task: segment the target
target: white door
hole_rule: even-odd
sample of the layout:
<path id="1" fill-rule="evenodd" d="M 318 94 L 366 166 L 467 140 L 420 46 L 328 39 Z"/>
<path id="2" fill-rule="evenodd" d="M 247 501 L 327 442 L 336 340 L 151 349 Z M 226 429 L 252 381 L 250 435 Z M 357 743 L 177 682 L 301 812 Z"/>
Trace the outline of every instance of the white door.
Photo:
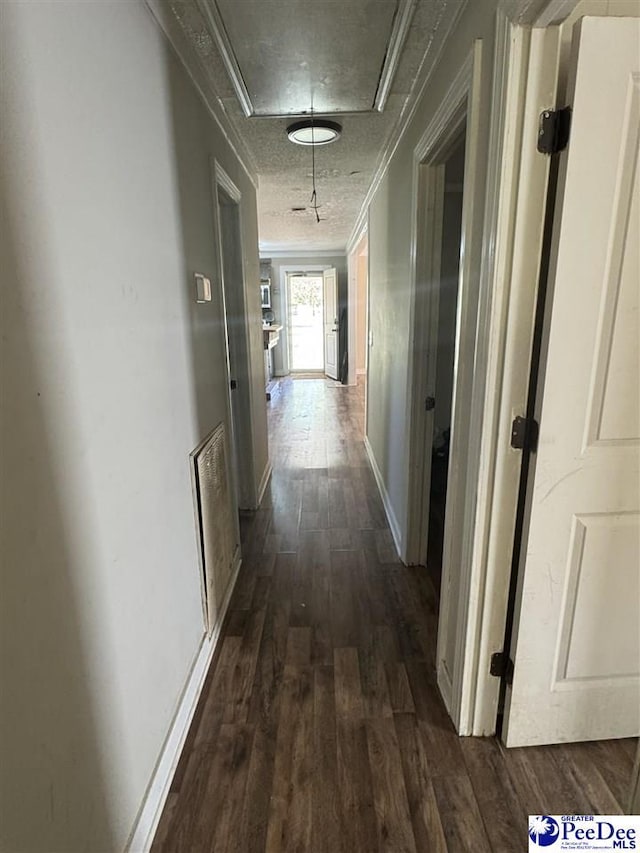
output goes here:
<path id="1" fill-rule="evenodd" d="M 510 746 L 633 736 L 640 733 L 640 465 L 640 367 L 639 363 L 640 217 L 640 176 L 638 167 L 640 123 L 640 19 L 586 18 L 576 28 L 568 100 L 573 109 L 570 141 L 560 168 L 550 283 L 551 308 L 546 367 L 538 395 L 540 432 L 531 491 L 529 533 L 524 548 L 519 611 L 516 616 L 513 684 L 507 694 L 505 741 Z"/>
<path id="2" fill-rule="evenodd" d="M 333 379 L 338 379 L 338 310 L 337 287 L 337 275 L 335 267 L 323 271 L 324 299 L 324 340 L 325 374 Z"/>

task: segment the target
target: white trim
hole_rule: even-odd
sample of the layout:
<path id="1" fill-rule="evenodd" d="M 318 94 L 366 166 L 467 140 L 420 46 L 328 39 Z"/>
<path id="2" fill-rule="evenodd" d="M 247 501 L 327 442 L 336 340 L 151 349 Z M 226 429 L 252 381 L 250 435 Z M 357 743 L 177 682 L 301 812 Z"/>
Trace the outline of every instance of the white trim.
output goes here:
<path id="1" fill-rule="evenodd" d="M 381 473 L 379 469 L 367 435 L 364 436 L 364 444 L 371 467 L 381 498 L 387 519 L 398 555 L 401 554 L 400 542 L 401 542 L 399 525 Z"/>
<path id="2" fill-rule="evenodd" d="M 242 437 L 248 446 L 239 446 L 238 441 L 240 437 L 235 434 L 236 425 L 233 420 L 234 404 L 231 396 L 230 383 L 228 383 L 228 395 L 231 436 L 235 448 L 236 476 L 239 480 L 242 471 L 242 485 L 236 482 L 236 506 L 245 509 L 253 509 L 257 507 L 257 484 L 255 466 L 255 460 L 259 457 L 256 451 L 255 410 L 253 392 L 254 387 L 251 344 L 247 308 L 248 303 L 247 284 L 245 268 L 242 197 L 241 192 L 215 157 L 212 157 L 214 190 L 214 221 L 217 240 L 217 263 L 225 316 L 225 327 L 228 327 L 227 319 L 226 291 L 228 286 L 225 282 L 223 257 L 224 255 L 221 224 L 219 190 L 223 190 L 237 208 L 238 218 L 238 255 L 240 267 L 242 313 L 241 318 L 243 344 L 246 356 L 246 371 L 240 378 L 246 381 L 246 390 L 243 382 L 238 388 L 241 392 L 235 412 L 243 421 Z M 243 463 L 238 459 L 242 455 Z M 241 495 L 245 500 L 240 501 Z"/>
<path id="3" fill-rule="evenodd" d="M 362 375 L 366 375 L 366 368 L 358 368 L 356 371 L 356 375 L 358 376 Z"/>
<path id="4" fill-rule="evenodd" d="M 418 84 L 417 94 L 414 87 L 391 133 L 388 141 L 381 153 L 378 162 L 373 178 L 363 201 L 353 229 L 346 245 L 352 244 L 353 235 L 361 230 L 367 217 L 370 204 L 385 174 L 398 146 L 415 114 L 433 72 L 442 54 L 451 34 L 455 29 L 467 5 L 468 0 L 461 0 L 448 26 L 442 33 L 437 32 L 434 41 L 435 46 L 433 54 L 428 50 L 416 78 L 417 82 L 421 76 L 423 81 Z"/>
<path id="5" fill-rule="evenodd" d="M 358 266 L 357 262 L 359 256 L 356 252 L 362 242 L 368 234 L 368 222 L 359 230 L 357 242 L 349 245 L 347 257 L 348 292 L 347 297 L 347 309 L 348 337 L 347 343 L 348 363 L 348 384 L 353 386 L 356 382 L 355 357 L 357 345 L 357 319 L 358 297 Z M 368 322 L 368 304 L 367 306 L 367 324 Z"/>
<path id="6" fill-rule="evenodd" d="M 473 734 L 481 642 L 483 597 L 487 572 L 486 556 L 494 473 L 493 458 L 499 430 L 499 394 L 504 346 L 500 345 L 504 332 L 509 291 L 509 278 L 505 268 L 510 243 L 509 232 L 513 218 L 513 205 L 517 184 L 518 149 L 521 142 L 519 132 L 524 94 L 523 42 L 529 35 L 520 28 L 514 28 L 505 14 L 499 9 L 496 14 L 496 32 L 494 52 L 486 200 L 480 281 L 480 298 L 478 323 L 478 361 L 486 365 L 482 402 L 477 403 L 482 410 L 482 434 L 471 438 L 476 448 L 471 455 L 477 458 L 477 491 L 472 502 L 468 493 L 465 515 L 473 520 L 474 538 L 469 538 L 464 560 L 470 566 L 467 597 L 469 601 L 463 641 L 465 646 L 459 703 L 460 732 Z M 494 733 L 500 682 L 493 678 L 486 685 L 495 693 L 491 698 L 493 721 L 490 733 Z"/>
<path id="7" fill-rule="evenodd" d="M 415 149 L 413 158 L 410 307 L 409 348 L 411 356 L 407 378 L 407 398 L 409 402 L 409 486 L 407 523 L 405 539 L 406 563 L 421 563 L 426 555 L 427 514 L 429 495 L 430 459 L 426 445 L 427 415 L 422 401 L 433 391 L 437 331 L 438 289 L 432 285 L 440 279 L 439 260 L 442 214 L 440 208 L 444 191 L 444 164 L 464 125 L 465 141 L 464 192 L 462 202 L 462 235 L 456 328 L 454 382 L 452 398 L 451 440 L 444 532 L 443 573 L 438 627 L 437 668 L 444 700 L 457 729 L 461 729 L 460 711 L 466 653 L 467 596 L 471 567 L 466 555 L 473 532 L 473 524 L 469 522 L 469 494 L 475 494 L 474 474 L 478 463 L 477 454 L 465 449 L 473 444 L 473 429 L 480 429 L 482 410 L 477 388 L 484 390 L 483 366 L 476 359 L 476 349 L 471 345 L 482 309 L 482 294 L 478 295 L 477 257 L 481 243 L 483 223 L 478 185 L 477 163 L 480 116 L 485 109 L 481 101 L 482 42 L 476 41 Z M 456 638 L 451 660 L 445 660 L 450 622 L 454 622 Z M 458 583 L 450 581 L 454 572 Z"/>
<path id="8" fill-rule="evenodd" d="M 408 564 L 421 564 L 426 546 L 421 533 L 424 527 L 423 508 L 424 477 L 423 472 L 426 452 L 423 427 L 424 415 L 423 402 L 428 393 L 425 359 L 426 333 L 430 325 L 430 301 L 418 283 L 425 280 L 433 254 L 424 247 L 421 252 L 417 234 L 422 236 L 427 187 L 425 182 L 420 180 L 422 164 L 426 159 L 437 160 L 443 136 L 449 138 L 448 129 L 455 133 L 460 122 L 467 112 L 465 106 L 471 86 L 473 71 L 473 53 L 467 57 L 415 149 L 413 157 L 410 298 L 409 351 L 412 355 L 408 363 L 407 384 L 408 409 L 410 413 L 409 459 L 410 481 L 404 556 Z M 465 174 L 465 183 L 469 184 L 469 178 Z"/>
<path id="9" fill-rule="evenodd" d="M 500 11 L 509 19 L 513 25 L 526 25 L 534 27 L 546 27 L 552 22 L 557 24 L 568 17 L 581 0 L 501 0 L 499 7 Z"/>
<path id="10" fill-rule="evenodd" d="M 536 19 L 534 25 L 537 27 L 545 27 L 559 23 L 568 17 L 576 6 L 579 0 L 551 0 L 541 12 Z"/>
<path id="11" fill-rule="evenodd" d="M 268 462 L 263 473 L 259 486 L 258 493 L 258 509 L 262 502 L 268 484 L 272 473 L 272 467 L 271 462 Z"/>
<path id="12" fill-rule="evenodd" d="M 384 109 L 389 93 L 402 53 L 404 45 L 417 4 L 417 0 L 400 0 L 393 22 L 392 30 L 387 47 L 386 53 L 374 101 L 374 109 L 381 113 Z"/>
<path id="13" fill-rule="evenodd" d="M 492 191 L 498 196 L 494 227 L 485 236 L 485 247 L 496 245 L 497 255 L 483 257 L 482 287 L 492 293 L 493 304 L 485 316 L 487 343 L 487 378 L 484 403 L 484 423 L 481 437 L 475 533 L 471 551 L 472 569 L 467 644 L 470 651 L 463 708 L 466 729 L 473 735 L 488 735 L 494 732 L 498 705 L 498 684 L 489 674 L 490 655 L 503 647 L 521 460 L 520 453 L 511 449 L 509 439 L 513 415 L 524 413 L 526 403 L 549 164 L 549 158 L 539 156 L 535 144 L 539 112 L 555 100 L 561 42 L 559 29 L 511 28 L 510 59 L 501 72 L 508 77 L 503 108 L 492 108 L 493 115 L 500 111 L 512 119 L 503 128 L 502 151 L 497 162 L 501 181 Z"/>
<path id="14" fill-rule="evenodd" d="M 219 97 L 212 84 L 209 73 L 203 66 L 202 61 L 197 53 L 189 43 L 185 34 L 168 4 L 160 0 L 138 0 L 143 3 L 163 33 L 181 63 L 202 100 L 210 116 L 216 124 L 233 154 L 256 190 L 258 186 L 258 171 L 256 161 L 240 134 L 227 117 L 220 103 Z"/>
<path id="15" fill-rule="evenodd" d="M 485 366 L 477 362 L 474 352 L 464 344 L 465 331 L 475 330 L 482 311 L 482 294 L 478 295 L 476 308 L 472 291 L 479 286 L 473 256 L 482 239 L 482 207 L 477 191 L 477 155 L 480 118 L 482 112 L 481 93 L 482 42 L 476 40 L 473 52 L 473 70 L 467 94 L 466 139 L 464 182 L 468 192 L 463 193 L 462 222 L 463 249 L 460 260 L 455 352 L 455 371 L 447 495 L 444 526 L 443 569 L 438 632 L 438 666 L 440 670 L 445 651 L 449 619 L 454 618 L 456 635 L 454 657 L 448 664 L 451 680 L 450 712 L 456 727 L 460 731 L 460 703 L 467 650 L 465 641 L 468 606 L 468 592 L 471 568 L 467 553 L 473 533 L 473 525 L 468 516 L 471 495 L 475 493 L 474 475 L 478 465 L 477 454 L 473 453 L 474 430 L 480 430 L 482 421 L 481 399 L 477 400 L 477 388 L 484 390 Z M 458 598 L 449 600 L 449 575 L 452 571 L 459 574 Z M 456 463 L 462 456 L 462 447 L 469 448 L 463 469 Z"/>
<path id="16" fill-rule="evenodd" d="M 270 250 L 267 247 L 260 245 L 260 260 L 282 259 L 313 258 L 325 258 L 329 257 L 336 258 L 345 258 L 346 252 L 344 247 L 335 249 L 313 250 L 286 249 Z"/>
<path id="17" fill-rule="evenodd" d="M 246 118 L 252 116 L 255 111 L 232 46 L 215 0 L 210 0 L 206 3 L 201 0 L 195 0 L 196 7 L 204 19 L 211 37 L 216 45 L 241 107 Z"/>
<path id="18" fill-rule="evenodd" d="M 216 183 L 226 192 L 235 204 L 239 205 L 241 201 L 241 192 L 239 189 L 219 162 L 214 157 L 214 167 Z"/>
<path id="19" fill-rule="evenodd" d="M 241 565 L 241 560 L 238 556 L 220 612 L 215 628 L 210 636 L 204 636 L 191 667 L 175 713 L 133 828 L 125 847 L 126 853 L 146 853 L 150 850 L 190 726 L 192 722 L 210 665 L 221 635 L 221 631 Z"/>
<path id="20" fill-rule="evenodd" d="M 363 239 L 368 233 L 368 229 L 369 225 L 368 220 L 368 209 L 367 211 L 364 220 L 361 224 L 360 228 L 356 231 L 352 232 L 352 235 L 347 245 L 346 250 L 347 255 L 353 252 L 359 245 Z"/>
<path id="21" fill-rule="evenodd" d="M 292 265 L 284 265 L 279 267 L 280 273 L 280 289 L 281 311 L 283 321 L 283 328 L 280 334 L 282 350 L 282 372 L 275 375 L 279 376 L 287 376 L 291 371 L 289 353 L 289 331 L 288 284 L 287 276 L 291 273 L 322 273 L 326 270 L 332 267 L 328 264 L 296 264 Z"/>

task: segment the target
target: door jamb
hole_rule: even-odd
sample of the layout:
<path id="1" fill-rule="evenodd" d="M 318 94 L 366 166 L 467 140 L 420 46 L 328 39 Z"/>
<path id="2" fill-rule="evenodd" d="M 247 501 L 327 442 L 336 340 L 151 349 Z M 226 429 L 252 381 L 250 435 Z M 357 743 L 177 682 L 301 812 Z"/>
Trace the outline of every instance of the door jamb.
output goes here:
<path id="1" fill-rule="evenodd" d="M 431 285 L 439 279 L 439 269 L 433 269 L 433 253 L 428 250 L 438 238 L 441 217 L 430 215 L 428 204 L 436 201 L 438 180 L 442 178 L 440 165 L 459 136 L 462 126 L 466 124 L 465 169 L 462 221 L 462 246 L 459 277 L 455 356 L 456 366 L 453 393 L 450 465 L 444 539 L 443 576 L 438 638 L 438 682 L 445 702 L 457 726 L 462 667 L 460 658 L 464 645 L 464 634 L 459 628 L 465 617 L 466 604 L 462 592 L 466 585 L 463 572 L 460 578 L 461 596 L 453 602 L 448 595 L 447 577 L 452 561 L 451 553 L 469 537 L 463 524 L 465 496 L 460 483 L 457 463 L 462 445 L 460 424 L 464 421 L 463 412 L 473 405 L 473 371 L 474 353 L 468 343 L 468 332 L 476 326 L 473 291 L 475 275 L 472 268 L 473 248 L 479 238 L 476 181 L 477 146 L 480 116 L 480 79 L 482 50 L 481 41 L 476 41 L 471 51 L 414 151 L 413 162 L 412 283 L 409 374 L 407 388 L 411 411 L 409 447 L 410 492 L 406 536 L 406 563 L 419 563 L 424 554 L 419 550 L 425 543 L 423 508 L 429 470 L 425 440 L 425 421 L 424 400 L 429 392 L 425 357 L 437 326 L 434 301 L 430 296 Z M 448 621 L 455 618 L 457 626 L 454 662 L 445 662 L 443 658 Z"/>
<path id="2" fill-rule="evenodd" d="M 472 456 L 478 461 L 477 477 L 465 498 L 472 510 L 465 534 L 465 580 L 460 589 L 466 599 L 464 619 L 458 619 L 458 648 L 463 644 L 462 669 L 454 678 L 450 711 L 460 735 L 487 735 L 495 733 L 500 681 L 488 674 L 491 654 L 500 649 L 504 635 L 520 461 L 519 454 L 508 446 L 512 416 L 523 413 L 526 396 L 539 253 L 540 219 L 546 193 L 548 164 L 535 164 L 528 147 L 522 147 L 522 136 L 536 126 L 539 111 L 555 104 L 558 75 L 553 63 L 543 64 L 560 50 L 560 39 L 553 45 L 555 28 L 547 25 L 567 18 L 579 0 L 541 0 L 502 0 L 496 15 L 496 33 L 490 123 L 490 151 L 480 281 L 477 365 L 486 365 L 485 381 L 477 384 L 474 404 L 480 411 L 477 434 L 473 436 Z M 408 517 L 403 558 L 408 564 L 416 559 L 416 538 L 412 531 L 413 493 L 410 488 Z M 415 403 L 422 404 L 423 389 L 412 389 L 414 363 L 409 361 L 409 392 L 411 424 L 415 424 Z M 415 267 L 416 223 L 414 218 L 412 252 L 411 336 L 415 327 Z M 532 73 L 528 64 L 532 51 L 539 53 L 538 62 Z M 414 446 L 410 438 L 409 472 L 414 470 Z M 526 268 L 532 252 L 537 254 L 533 270 Z M 417 208 L 414 179 L 414 216 Z M 410 351 L 415 353 L 413 336 Z"/>
<path id="3" fill-rule="evenodd" d="M 408 564 L 420 564 L 424 554 L 421 546 L 422 506 L 425 455 L 424 438 L 424 401 L 428 393 L 426 367 L 424 359 L 433 330 L 432 317 L 433 301 L 428 292 L 431 279 L 435 271 L 433 265 L 432 249 L 437 245 L 436 227 L 440 224 L 437 216 L 428 222 L 428 205 L 433 199 L 435 168 L 439 165 L 439 159 L 459 134 L 462 124 L 468 117 L 468 102 L 473 70 L 473 53 L 465 62 L 414 151 L 413 158 L 412 196 L 411 285 L 410 354 L 408 388 L 410 416 L 409 470 L 414 472 L 410 478 L 409 503 L 404 560 Z M 426 230 L 427 239 L 420 237 Z"/>
<path id="4" fill-rule="evenodd" d="M 487 198 L 487 232 L 482 277 L 491 293 L 493 305 L 487 315 L 488 367 L 484 406 L 485 422 L 481 438 L 481 464 L 478 477 L 476 526 L 472 546 L 472 584 L 468 595 L 472 603 L 469 614 L 462 697 L 460 733 L 482 736 L 495 733 L 499 706 L 500 681 L 489 674 L 491 654 L 503 650 L 521 462 L 520 453 L 509 447 L 512 417 L 524 414 L 527 396 L 542 239 L 542 216 L 546 203 L 549 161 L 536 151 L 535 141 L 540 111 L 557 105 L 560 63 L 563 47 L 560 27 L 548 26 L 550 14 L 555 20 L 561 5 L 564 18 L 574 10 L 577 0 L 559 3 L 549 0 L 529 20 L 535 28 L 516 26 L 517 12 L 503 8 L 498 14 L 492 117 L 491 168 Z M 508 117 L 499 135 L 494 135 L 499 115 Z"/>
<path id="5" fill-rule="evenodd" d="M 368 218 L 349 243 L 347 250 L 348 284 L 348 299 L 347 303 L 348 309 L 348 385 L 357 385 L 356 365 L 354 356 L 357 345 L 356 313 L 357 297 L 357 270 L 358 250 L 363 240 L 368 234 Z"/>
<path id="6" fill-rule="evenodd" d="M 244 263 L 241 192 L 217 160 L 212 157 L 213 197 L 213 217 L 216 242 L 217 276 L 220 283 L 221 303 L 225 321 L 227 392 L 228 417 L 230 429 L 229 434 L 237 455 L 248 461 L 248 465 L 236 465 L 237 469 L 233 472 L 235 504 L 237 508 L 247 502 L 247 508 L 254 508 L 258 505 L 256 481 L 254 467 L 256 456 L 254 445 L 254 405 L 251 392 L 253 385 L 249 331 L 247 315 L 247 286 Z M 224 192 L 237 207 L 239 244 L 238 251 L 241 284 L 242 312 L 240 318 L 242 341 L 246 356 L 246 363 L 241 365 L 242 373 L 237 391 L 240 391 L 238 413 L 243 422 L 242 446 L 239 446 L 240 436 L 236 435 L 233 420 L 233 408 L 230 383 L 231 378 L 228 358 L 229 348 L 226 292 L 224 271 L 222 225 L 220 213 L 220 189 Z"/>

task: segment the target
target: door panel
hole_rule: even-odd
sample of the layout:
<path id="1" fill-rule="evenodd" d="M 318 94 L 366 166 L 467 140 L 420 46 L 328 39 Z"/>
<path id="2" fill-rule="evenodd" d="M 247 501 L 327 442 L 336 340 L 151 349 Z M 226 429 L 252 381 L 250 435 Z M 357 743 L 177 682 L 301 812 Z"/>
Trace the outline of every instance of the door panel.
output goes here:
<path id="1" fill-rule="evenodd" d="M 338 320 L 337 273 L 335 267 L 324 271 L 323 275 L 324 283 L 324 308 L 325 372 L 327 376 L 337 380 L 339 368 L 338 363 Z"/>
<path id="2" fill-rule="evenodd" d="M 569 97 L 573 110 L 570 142 L 561 167 L 550 281 L 551 308 L 544 375 L 539 390 L 539 443 L 530 493 L 529 531 L 523 551 L 514 652 L 515 671 L 505 710 L 505 738 L 508 746 L 632 736 L 640 732 L 640 524 L 639 318 L 640 248 L 638 149 L 640 129 L 640 20 L 617 18 L 586 18 L 576 27 Z"/>

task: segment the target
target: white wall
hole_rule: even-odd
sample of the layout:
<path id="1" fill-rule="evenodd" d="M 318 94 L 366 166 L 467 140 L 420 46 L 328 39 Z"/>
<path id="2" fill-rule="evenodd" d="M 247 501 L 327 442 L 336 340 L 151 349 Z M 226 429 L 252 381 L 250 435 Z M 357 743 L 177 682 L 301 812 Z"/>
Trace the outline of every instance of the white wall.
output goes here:
<path id="1" fill-rule="evenodd" d="M 409 407 L 407 378 L 409 369 L 409 341 L 411 317 L 410 289 L 412 248 L 411 243 L 413 207 L 412 190 L 413 152 L 465 60 L 471 53 L 475 39 L 482 39 L 481 99 L 477 173 L 475 186 L 469 190 L 476 195 L 478 211 L 483 209 L 487 165 L 496 0 L 479 0 L 468 4 L 433 73 L 411 121 L 372 200 L 369 212 L 369 299 L 372 342 L 369 352 L 368 418 L 367 431 L 370 444 L 402 536 L 401 546 L 406 548 L 409 474 Z M 472 266 L 475 276 L 479 276 L 481 240 L 476 240 L 473 249 Z M 478 288 L 476 280 L 469 286 Z"/>
<path id="2" fill-rule="evenodd" d="M 209 157 L 214 154 L 241 188 L 246 275 L 258 280 L 255 190 L 209 117 L 146 9 L 137 2 L 20 3 L 3 3 L 0 13 L 2 109 L 0 268 L 2 273 L 1 462 L 2 574 L 0 596 L 1 849 L 13 851 L 121 851 L 132 828 L 204 633 L 188 462 L 188 451 L 227 414 L 222 327 L 213 233 Z M 195 305 L 191 277 L 195 270 L 213 277 L 215 300 L 209 305 Z M 264 457 L 255 461 L 259 476 L 266 463 L 266 416 L 258 410 L 254 442 Z M 260 331 L 255 329 L 256 359 L 261 364 Z M 259 321 L 259 293 L 250 309 Z"/>

